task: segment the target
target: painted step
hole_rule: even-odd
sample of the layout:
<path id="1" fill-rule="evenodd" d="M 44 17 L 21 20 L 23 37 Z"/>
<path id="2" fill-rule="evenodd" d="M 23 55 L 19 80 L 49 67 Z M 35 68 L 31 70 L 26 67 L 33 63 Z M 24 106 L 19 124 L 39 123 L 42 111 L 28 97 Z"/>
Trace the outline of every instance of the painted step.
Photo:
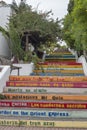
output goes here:
<path id="1" fill-rule="evenodd" d="M 65 51 L 61 51 L 59 52 L 55 52 L 48 54 L 51 55 L 74 55 L 70 52 Z"/>
<path id="2" fill-rule="evenodd" d="M 62 65 L 59 69 L 59 67 L 53 67 L 49 66 L 51 67 L 43 67 L 45 68 L 39 67 L 39 69 L 35 68 L 37 69 L 33 69 L 37 71 L 39 70 L 43 71 L 52 70 L 56 71 L 54 70 L 61 70 L 59 71 L 64 70 L 73 70 L 74 72 L 74 70 L 78 71 L 79 70 L 83 70 L 83 68 L 72 68 L 66 67 L 68 68 L 63 68 Z"/>
<path id="3" fill-rule="evenodd" d="M 39 118 L 45 118 L 45 120 L 50 118 L 50 121 L 52 119 L 56 120 L 54 119 L 73 119 L 71 118 L 76 119 L 80 119 L 78 118 L 83 119 L 87 119 L 87 112 L 82 110 L 77 110 L 79 111 L 75 110 L 41 110 L 41 108 L 38 112 L 38 109 L 34 109 L 36 110 L 32 109 L 27 110 L 29 109 L 24 109 L 20 108 L 22 109 L 16 109 L 18 108 L 14 109 L 15 108 L 11 109 L 5 108 L 7 109 L 3 108 L 5 109 L 0 109 L 0 116 L 8 117 L 6 116 L 14 117 L 18 117 L 16 118 L 20 117 L 24 118 L 22 117 L 26 118 L 24 117 L 32 118 L 30 117 L 35 118 L 41 119 Z"/>
<path id="4" fill-rule="evenodd" d="M 50 130 L 54 130 L 52 129 L 57 130 L 75 130 L 73 129 L 78 130 L 76 129 L 82 130 L 87 129 L 87 121 L 80 121 L 82 120 L 78 121 L 69 121 L 71 120 L 67 121 L 60 121 L 62 120 L 56 121 L 41 120 L 28 120 L 30 119 L 26 120 L 24 120 L 20 119 L 22 120 L 16 119 L 0 119 L 0 126 L 4 126 L 4 129 L 6 125 L 6 129 L 4 130 L 8 130 L 8 128 L 14 129 L 13 128 L 16 130 L 16 128 L 19 130 L 26 130 L 26 128 L 37 130 L 37 128 L 42 129 L 48 130 L 50 127 Z M 7 127 L 7 126 L 11 126 L 12 127 Z M 15 129 L 14 127 L 15 125 Z"/>
<path id="5" fill-rule="evenodd" d="M 2 92 L 3 100 L 20 100 L 27 101 L 25 100 L 32 101 L 36 101 L 34 100 L 39 101 L 57 101 L 55 102 L 62 101 L 74 101 L 87 102 L 87 95 L 77 94 L 30 94 L 22 93 L 24 94 L 18 93 L 3 93 Z M 1 98 L 0 100 L 2 100 Z"/>
<path id="6" fill-rule="evenodd" d="M 0 107 L 6 108 L 4 107 L 15 108 L 24 108 L 22 109 L 27 108 L 43 108 L 48 109 L 46 108 L 51 108 L 60 109 L 58 108 L 63 109 L 69 109 L 72 110 L 72 109 L 76 110 L 74 109 L 79 110 L 83 110 L 81 109 L 86 110 L 87 110 L 87 102 L 85 103 L 86 102 L 83 103 L 79 102 L 75 102 L 75 101 L 68 103 L 70 102 L 60 102 L 54 103 L 56 102 L 52 102 L 48 101 L 50 102 L 45 101 L 47 102 L 43 101 L 42 102 L 40 101 L 41 102 L 34 101 L 36 102 L 22 101 L 12 101 L 14 100 L 10 101 L 12 100 L 8 101 L 10 100 L 6 101 L 1 101 L 0 99 Z"/>
<path id="7" fill-rule="evenodd" d="M 58 81 L 63 82 L 63 81 L 68 82 L 77 82 L 75 81 L 79 82 L 78 81 L 84 82 L 82 81 L 87 81 L 87 76 L 78 76 L 80 77 L 76 76 L 77 77 L 69 76 L 71 77 L 65 76 L 64 77 L 58 76 L 53 76 L 55 77 L 51 76 L 43 76 L 45 77 L 41 76 L 21 76 L 11 75 L 10 77 L 9 75 L 9 80 L 12 81 L 38 81 L 51 82 L 60 82 Z"/>
<path id="8" fill-rule="evenodd" d="M 59 70 L 58 69 L 56 70 L 52 69 L 54 70 L 42 70 L 34 69 L 33 72 L 35 73 L 39 73 L 44 71 L 44 73 L 54 73 L 54 74 L 58 72 L 58 73 L 65 74 L 63 73 L 68 74 L 75 74 L 73 73 L 78 74 L 84 74 L 83 69 L 81 70 L 75 70 L 71 69 L 73 70 L 66 70 L 68 69 L 63 70 L 65 69 Z"/>
<path id="9" fill-rule="evenodd" d="M 70 74 L 66 73 L 65 75 L 65 73 L 63 74 L 56 72 L 58 73 L 52 73 L 48 72 L 50 73 L 32 73 L 29 75 L 34 76 L 38 76 L 36 75 L 43 76 L 84 76 L 84 74 L 77 74 L 73 73 L 75 74 Z"/>
<path id="10" fill-rule="evenodd" d="M 68 59 L 69 58 L 73 59 L 74 58 L 75 60 L 75 56 L 71 55 L 47 55 L 46 54 L 45 59 L 49 58 L 47 59 L 52 58 L 57 58 L 61 59 L 62 58 L 66 59 L 67 58 Z"/>
<path id="11" fill-rule="evenodd" d="M 65 61 L 70 61 L 68 60 L 74 61 L 77 59 L 73 58 L 53 58 L 55 57 L 52 58 L 48 57 L 50 58 L 45 58 L 45 60 L 50 60 L 55 61 L 53 60 Z"/>
<path id="12" fill-rule="evenodd" d="M 66 61 L 62 62 L 51 61 L 49 62 L 50 61 L 46 61 L 44 62 L 40 62 L 37 64 L 44 65 L 82 65 L 82 63 L 72 62 L 71 61 L 65 62 Z"/>
<path id="13" fill-rule="evenodd" d="M 72 53 L 68 51 L 57 51 L 59 52 L 54 52 L 49 55 L 72 55 Z"/>
<path id="14" fill-rule="evenodd" d="M 3 130 L 1 129 L 6 130 L 11 130 L 9 129 L 16 130 L 28 130 L 28 128 L 25 126 L 21 127 L 23 126 L 15 126 L 17 127 L 13 126 L 8 126 L 2 125 L 4 126 L 0 126 L 0 129 Z M 55 128 L 50 127 L 50 130 L 78 130 L 78 128 L 74 127 L 76 128 L 59 128 L 53 127 Z M 33 130 L 31 129 L 35 130 L 38 130 L 38 127 L 37 126 L 35 127 L 30 126 L 29 129 L 29 130 Z M 79 130 L 85 130 L 85 128 L 79 128 Z M 45 130 L 49 130 L 49 128 L 45 127 Z M 41 129 L 44 129 L 44 127 L 41 127 Z M 4 121 L 3 120 L 3 122 L 4 122 Z M 13 121 L 13 123 L 14 123 L 14 122 Z M 80 123 L 81 123 L 81 122 L 80 121 Z M 20 124 L 20 123 L 19 122 L 19 124 Z"/>
<path id="15" fill-rule="evenodd" d="M 3 91 L 5 93 L 30 93 L 28 94 L 33 93 L 35 94 L 36 92 L 36 94 L 39 93 L 41 94 L 42 93 L 48 94 L 46 93 L 51 94 L 53 93 L 58 94 L 67 94 L 65 93 L 70 94 L 87 94 L 87 88 L 67 88 L 69 87 L 65 88 L 61 88 L 51 87 L 51 89 L 48 88 L 50 87 L 43 87 L 45 88 L 41 87 L 5 87 Z"/>
<path id="16" fill-rule="evenodd" d="M 44 70 L 45 69 L 41 70 L 33 70 L 33 71 L 30 75 L 34 74 L 35 75 L 40 75 L 47 76 L 45 75 L 52 76 L 84 76 L 84 74 L 83 70 L 62 70 L 64 69 L 57 70 L 59 69 L 55 70 L 57 69 L 52 69 L 48 70 L 50 69 Z"/>
<path id="17" fill-rule="evenodd" d="M 65 65 L 61 64 L 61 65 L 56 64 L 52 64 L 48 65 L 50 64 L 46 65 L 41 64 L 37 66 L 40 68 L 42 67 L 45 68 L 74 68 L 72 69 L 76 68 L 74 69 L 79 68 L 83 68 L 83 66 L 81 65 Z"/>
<path id="18" fill-rule="evenodd" d="M 76 82 L 78 81 L 74 82 L 40 82 L 42 81 L 38 82 L 32 81 L 33 82 L 27 81 L 7 81 L 6 84 L 7 88 L 8 86 L 15 87 L 63 87 L 68 88 L 66 87 L 71 88 L 87 88 L 87 82 Z"/>
<path id="19" fill-rule="evenodd" d="M 77 59 L 45 59 L 45 61 L 49 61 L 53 62 L 51 61 L 55 62 L 53 61 L 58 62 L 70 62 L 68 61 L 73 62 L 77 61 L 75 60 Z"/>
<path id="20" fill-rule="evenodd" d="M 57 73 L 59 72 L 55 73 L 48 72 L 44 73 L 40 72 L 41 73 L 32 73 L 29 75 L 34 76 L 38 76 L 36 75 L 43 76 L 84 76 L 84 74 L 81 74 L 79 73 L 80 74 L 76 73 L 78 74 L 72 73 L 68 74 L 70 73 L 63 73 L 65 74 L 61 73 Z"/>

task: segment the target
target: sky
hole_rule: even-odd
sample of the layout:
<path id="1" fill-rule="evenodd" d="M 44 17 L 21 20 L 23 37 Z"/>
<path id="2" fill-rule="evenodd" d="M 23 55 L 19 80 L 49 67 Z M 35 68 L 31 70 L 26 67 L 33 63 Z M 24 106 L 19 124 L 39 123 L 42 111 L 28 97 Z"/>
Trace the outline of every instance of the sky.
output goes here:
<path id="1" fill-rule="evenodd" d="M 53 14 L 52 18 L 56 19 L 57 17 L 59 20 L 62 19 L 67 13 L 67 8 L 69 1 L 70 0 L 26 0 L 26 2 L 34 8 L 37 8 L 38 6 L 38 10 L 47 11 L 48 11 L 52 10 Z M 9 4 L 12 3 L 12 0 L 2 0 Z M 18 3 L 21 1 L 19 0 L 14 0 Z"/>

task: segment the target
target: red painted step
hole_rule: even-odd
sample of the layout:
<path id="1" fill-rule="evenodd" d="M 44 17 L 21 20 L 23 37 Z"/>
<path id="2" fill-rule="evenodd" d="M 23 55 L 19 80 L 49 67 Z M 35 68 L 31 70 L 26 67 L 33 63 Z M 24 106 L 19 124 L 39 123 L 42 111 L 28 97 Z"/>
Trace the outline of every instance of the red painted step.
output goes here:
<path id="1" fill-rule="evenodd" d="M 43 82 L 39 81 L 41 82 L 37 82 L 23 81 L 10 81 L 6 82 L 6 84 L 7 88 L 8 86 L 15 87 L 58 87 L 71 88 L 87 88 L 87 82 Z"/>
<path id="2" fill-rule="evenodd" d="M 23 101 L 25 102 L 21 101 L 0 101 L 0 107 L 12 107 L 16 108 L 14 107 L 18 108 L 16 107 L 21 108 L 19 107 L 26 108 L 53 108 L 68 109 L 87 109 L 87 103 L 82 103 L 70 102 L 72 103 L 64 102 L 56 102 L 58 103 L 50 102 L 42 102 L 44 101 L 40 102 L 33 102 Z"/>

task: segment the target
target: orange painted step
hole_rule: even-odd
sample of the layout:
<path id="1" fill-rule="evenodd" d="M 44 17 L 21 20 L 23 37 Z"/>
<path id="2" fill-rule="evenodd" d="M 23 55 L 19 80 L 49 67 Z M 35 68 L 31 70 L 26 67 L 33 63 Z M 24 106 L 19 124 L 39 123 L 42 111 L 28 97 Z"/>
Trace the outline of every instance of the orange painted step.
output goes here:
<path id="1" fill-rule="evenodd" d="M 12 81 L 36 81 L 49 82 L 56 82 L 61 81 L 59 82 L 63 81 L 61 82 L 65 81 L 67 82 L 71 81 L 69 82 L 73 82 L 77 81 L 78 82 L 79 81 L 84 82 L 82 81 L 87 81 L 87 76 L 74 76 L 76 77 L 72 76 L 62 76 L 64 77 L 60 76 L 14 76 L 16 75 L 12 76 L 13 75 L 9 76 L 9 80 Z"/>

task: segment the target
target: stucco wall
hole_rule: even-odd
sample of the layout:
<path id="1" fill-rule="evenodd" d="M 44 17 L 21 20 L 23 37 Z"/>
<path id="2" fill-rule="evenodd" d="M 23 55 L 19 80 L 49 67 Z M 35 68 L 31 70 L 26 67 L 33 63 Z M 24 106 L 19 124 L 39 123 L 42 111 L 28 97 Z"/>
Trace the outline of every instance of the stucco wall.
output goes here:
<path id="1" fill-rule="evenodd" d="M 30 64 L 27 63 L 25 64 L 13 64 L 14 66 L 21 67 L 21 69 L 19 71 L 19 75 L 30 75 L 32 73 L 34 66 L 34 64 L 32 63 L 28 63 Z M 11 75 L 18 75 L 18 70 L 13 70 L 11 73 Z"/>
<path id="2" fill-rule="evenodd" d="M 10 66 L 2 66 L 0 65 L 1 68 L 3 68 L 1 72 L 0 73 L 0 93 L 3 92 L 3 88 L 6 86 L 6 82 L 9 78 L 10 72 Z"/>
<path id="3" fill-rule="evenodd" d="M 5 29 L 8 22 L 8 19 L 10 15 L 11 10 L 9 6 L 3 6 L 5 7 L 0 6 L 0 26 L 4 27 Z M 10 51 L 8 46 L 8 42 L 10 42 L 6 40 L 4 36 L 3 36 L 1 32 L 0 33 L 0 56 L 2 56 L 9 57 L 10 55 Z"/>

